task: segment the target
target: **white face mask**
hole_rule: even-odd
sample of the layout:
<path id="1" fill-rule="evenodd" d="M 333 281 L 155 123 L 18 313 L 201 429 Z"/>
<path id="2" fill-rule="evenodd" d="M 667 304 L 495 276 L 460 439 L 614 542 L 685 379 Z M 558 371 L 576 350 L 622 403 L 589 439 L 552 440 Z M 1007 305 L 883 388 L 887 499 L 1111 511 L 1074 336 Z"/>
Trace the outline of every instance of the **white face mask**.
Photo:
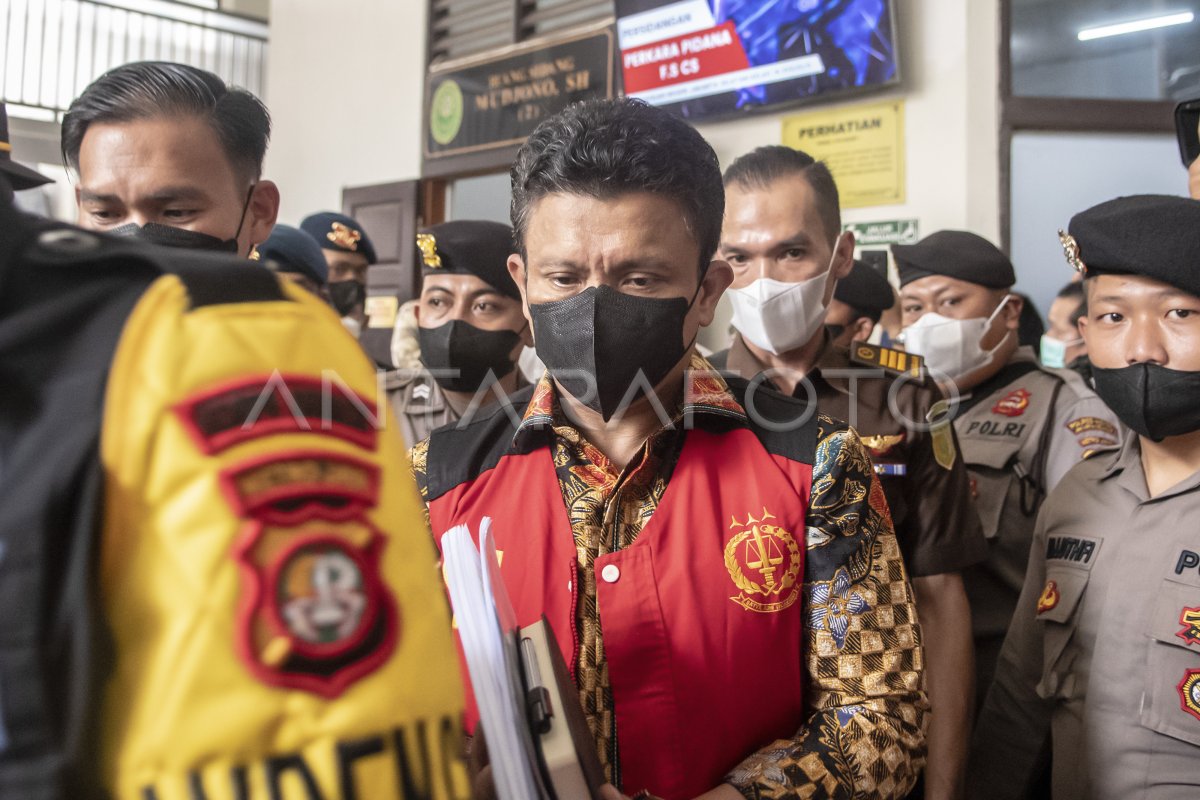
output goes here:
<path id="1" fill-rule="evenodd" d="M 1000 344 L 988 351 L 982 350 L 981 341 L 995 319 L 1010 299 L 1006 296 L 989 317 L 963 320 L 949 318 L 934 312 L 926 313 L 902 332 L 905 349 L 924 358 L 926 366 L 951 378 L 956 379 L 987 363 Z"/>
<path id="2" fill-rule="evenodd" d="M 824 273 L 798 283 L 783 282 L 761 277 L 744 288 L 728 290 L 733 307 L 733 325 L 745 339 L 761 349 L 776 355 L 796 349 L 811 340 L 823 323 L 827 312 L 826 291 L 841 239 L 840 235 L 835 243 L 829 266 Z"/>

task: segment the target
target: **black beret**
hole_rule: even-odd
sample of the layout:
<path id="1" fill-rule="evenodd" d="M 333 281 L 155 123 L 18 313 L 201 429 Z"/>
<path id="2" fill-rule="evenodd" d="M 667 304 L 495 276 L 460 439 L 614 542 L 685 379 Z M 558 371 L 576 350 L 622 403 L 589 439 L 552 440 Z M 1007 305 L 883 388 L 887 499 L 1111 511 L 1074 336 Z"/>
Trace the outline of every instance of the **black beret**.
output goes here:
<path id="1" fill-rule="evenodd" d="M 1142 275 L 1163 282 L 1200 297 L 1200 201 L 1177 196 L 1139 195 L 1110 200 L 1080 213 L 1071 219 L 1067 235 L 1059 233 L 1070 264 L 1087 276 L 1110 273 Z"/>
<path id="2" fill-rule="evenodd" d="M 368 264 L 376 263 L 376 252 L 370 238 L 360 224 L 351 217 L 333 212 L 318 212 L 307 217 L 300 223 L 300 229 L 315 239 L 322 249 L 356 253 L 362 253 L 367 259 Z"/>
<path id="3" fill-rule="evenodd" d="M 943 230 L 934 233 L 914 245 L 893 245 L 891 249 L 896 261 L 902 287 L 913 281 L 933 275 L 943 275 L 991 288 L 1010 288 L 1017 282 L 1012 262 L 996 246 L 982 237 L 966 231 Z"/>
<path id="4" fill-rule="evenodd" d="M 881 313 L 894 305 L 895 297 L 890 283 L 877 269 L 859 260 L 855 260 L 850 273 L 844 278 L 838 281 L 835 287 L 834 298 L 860 311 Z"/>
<path id="5" fill-rule="evenodd" d="M 53 179 L 35 171 L 13 160 L 11 143 L 9 135 L 6 104 L 0 101 L 0 171 L 6 175 L 8 182 L 13 190 L 24 190 L 53 182 Z"/>
<path id="6" fill-rule="evenodd" d="M 273 262 L 276 271 L 303 274 L 321 286 L 327 284 L 328 266 L 320 247 L 310 235 L 296 228 L 287 225 L 277 224 L 268 238 L 256 248 L 264 262 Z"/>
<path id="7" fill-rule="evenodd" d="M 418 233 L 416 241 L 424 275 L 448 273 L 475 275 L 504 295 L 519 300 L 520 294 L 507 269 L 507 257 L 515 252 L 512 227 L 498 222 L 475 220 L 454 220 L 430 227 Z"/>

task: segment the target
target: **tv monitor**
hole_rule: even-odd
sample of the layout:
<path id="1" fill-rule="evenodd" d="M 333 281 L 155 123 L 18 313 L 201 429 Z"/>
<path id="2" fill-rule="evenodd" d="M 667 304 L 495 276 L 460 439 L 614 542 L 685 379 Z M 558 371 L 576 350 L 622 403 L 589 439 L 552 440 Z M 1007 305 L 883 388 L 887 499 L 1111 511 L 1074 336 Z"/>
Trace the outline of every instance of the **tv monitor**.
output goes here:
<path id="1" fill-rule="evenodd" d="M 617 22 L 625 94 L 672 110 L 692 120 L 719 118 L 894 84 L 900 80 L 895 31 L 894 0 L 616 0 Z"/>

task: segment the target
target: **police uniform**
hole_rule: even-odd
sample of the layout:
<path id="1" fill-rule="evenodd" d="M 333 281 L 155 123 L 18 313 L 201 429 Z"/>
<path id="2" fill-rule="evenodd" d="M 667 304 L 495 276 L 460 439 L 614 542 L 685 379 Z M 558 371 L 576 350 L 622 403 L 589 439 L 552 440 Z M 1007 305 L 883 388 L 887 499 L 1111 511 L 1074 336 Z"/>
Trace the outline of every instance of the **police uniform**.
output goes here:
<path id="1" fill-rule="evenodd" d="M 1024 585 L 975 736 L 969 779 L 972 798 L 1023 798 L 1048 733 L 1052 738 L 1053 794 L 1056 800 L 1137 798 L 1175 800 L 1200 797 L 1200 537 L 1193 521 L 1200 512 L 1200 472 L 1154 497 L 1148 496 L 1139 438 L 1130 433 L 1120 449 L 1100 453 L 1069 472 L 1048 497 L 1038 517 Z M 1200 202 L 1171 198 L 1136 214 L 1124 199 L 1107 203 L 1116 219 L 1090 209 L 1072 219 L 1071 232 L 1088 273 L 1110 271 L 1146 275 L 1200 296 L 1200 281 L 1194 268 L 1200 223 Z M 1166 256 L 1163 249 L 1190 240 L 1185 260 Z M 1191 204 L 1182 222 L 1193 231 L 1184 235 L 1175 214 L 1180 204 Z"/>
<path id="2" fill-rule="evenodd" d="M 1121 431 L 1116 417 L 1074 371 L 1041 367 L 1030 347 L 1019 347 L 997 374 L 960 396 L 953 423 L 970 480 L 970 490 L 988 545 L 987 559 L 964 572 L 964 581 L 971 607 L 976 649 L 977 699 L 981 703 L 994 674 L 995 663 L 1024 580 L 1035 516 L 1042 499 L 1073 465 L 1098 451 L 1118 445 Z M 902 286 L 929 275 L 945 275 L 992 288 L 1010 288 L 1016 281 L 1011 263 L 1000 251 L 981 237 L 957 231 L 942 231 L 914 245 L 894 246 Z"/>
<path id="3" fill-rule="evenodd" d="M 214 255 L 162 250 L 28 218 L 0 203 L 0 481 L 0 766 L 0 796 L 36 800 L 62 797 L 155 800 L 410 797 L 466 798 L 470 788 L 459 751 L 463 700 L 444 597 L 427 537 L 400 443 L 376 429 L 375 374 L 320 300 L 255 265 Z"/>
<path id="4" fill-rule="evenodd" d="M 513 251 L 511 227 L 495 222 L 463 220 L 444 223 L 419 232 L 416 243 L 423 274 L 470 274 L 482 279 L 504 296 L 520 301 L 520 294 L 506 267 L 508 255 Z M 450 405 L 442 388 L 427 370 L 398 368 L 385 375 L 385 387 L 404 440 L 410 447 L 423 440 L 435 429 L 459 421 L 460 415 Z M 497 388 L 487 390 L 483 403 L 495 401 Z M 517 369 L 517 387 L 529 384 Z"/>

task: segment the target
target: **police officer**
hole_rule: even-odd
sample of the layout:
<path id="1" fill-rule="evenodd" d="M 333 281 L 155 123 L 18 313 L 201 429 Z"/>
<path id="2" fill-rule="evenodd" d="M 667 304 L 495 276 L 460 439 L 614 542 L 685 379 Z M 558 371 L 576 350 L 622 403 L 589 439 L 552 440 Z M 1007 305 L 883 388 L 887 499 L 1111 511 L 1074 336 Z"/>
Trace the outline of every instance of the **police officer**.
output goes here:
<path id="1" fill-rule="evenodd" d="M 333 305 L 348 330 L 357 337 L 361 336 L 366 320 L 367 274 L 369 266 L 377 262 L 375 247 L 363 227 L 354 218 L 335 212 L 317 212 L 303 219 L 299 227 L 319 244 L 328 265 L 328 291 Z"/>
<path id="2" fill-rule="evenodd" d="M 12 147 L 9 134 L 6 104 L 0 100 L 0 171 L 6 176 L 8 184 L 8 192 L 24 190 L 54 182 L 50 178 L 17 162 L 13 158 Z M 1 197 L 0 202 L 5 202 Z"/>
<path id="3" fill-rule="evenodd" d="M 319 299 L 243 259 L 165 250 L 25 217 L 0 200 L 0 599 L 0 798 L 189 798 L 231 796 L 247 799 L 469 797 L 469 784 L 460 756 L 463 702 L 445 602 L 414 491 L 391 491 L 411 479 L 400 442 L 374 428 L 375 373 Z M 0 199 L 12 191 L 0 172 Z"/>
<path id="4" fill-rule="evenodd" d="M 884 313 L 895 305 L 895 294 L 889 282 L 880 272 L 864 262 L 855 259 L 850 274 L 837 282 L 825 316 L 825 325 L 835 346 L 848 348 L 853 342 L 866 342 Z"/>
<path id="5" fill-rule="evenodd" d="M 926 366 L 958 401 L 954 425 L 970 477 L 970 487 L 988 544 L 988 559 L 965 574 L 976 646 L 977 696 L 980 703 L 992 678 L 995 662 L 1024 578 L 1035 515 L 1042 498 L 1074 464 L 1090 454 L 1120 441 L 1116 417 L 1075 372 L 1041 368 L 1031 348 L 1018 346 L 1017 335 L 1022 302 L 1011 291 L 1016 277 L 1010 260 L 987 240 L 966 231 L 940 231 L 913 245 L 892 246 L 899 270 L 905 349 L 924 357 Z"/>
<path id="6" fill-rule="evenodd" d="M 864 338 L 876 318 L 895 302 L 890 283 L 869 266 L 852 260 L 853 237 L 841 233 L 838 190 L 827 168 L 805 153 L 785 147 L 767 145 L 737 159 L 724 174 L 727 205 L 719 255 L 733 266 L 735 277 L 731 290 L 737 334 L 731 349 L 713 362 L 747 379 L 770 377 L 776 387 L 802 398 L 814 395 L 821 413 L 848 420 L 860 433 L 885 491 L 906 565 L 912 575 L 917 607 L 925 634 L 928 689 L 932 711 L 925 781 L 925 797 L 957 797 L 965 763 L 973 700 L 970 613 L 960 571 L 982 560 L 987 550 L 968 497 L 966 472 L 948 423 L 930 430 L 925 418 L 945 402 L 935 383 L 922 375 L 919 358 L 859 341 L 847 347 L 836 342 L 851 335 Z M 826 332 L 831 312 L 846 329 Z"/>
<path id="7" fill-rule="evenodd" d="M 415 313 L 423 369 L 417 372 L 401 369 L 388 374 L 387 386 L 405 441 L 411 446 L 427 437 L 434 428 L 460 420 L 465 414 L 510 395 L 527 382 L 516 364 L 524 347 L 532 343 L 517 288 L 507 268 L 507 258 L 513 250 L 512 228 L 492 221 L 453 220 L 419 232 L 417 242 L 423 273 L 421 293 Z"/>
<path id="8" fill-rule="evenodd" d="M 266 241 L 256 249 L 262 262 L 283 277 L 296 283 L 314 294 L 325 298 L 328 272 L 328 266 L 320 248 L 311 236 L 292 226 L 277 224 Z"/>
<path id="9" fill-rule="evenodd" d="M 1180 799 L 1200 797 L 1200 539 L 1193 521 L 1200 508 L 1200 271 L 1200 202 L 1179 197 L 1137 196 L 1108 201 L 1073 217 L 1063 243 L 1071 263 L 1085 275 L 1088 313 L 1082 326 L 1093 366 L 1096 390 L 1131 430 L 1121 448 L 1098 455 L 1070 472 L 1047 498 L 1037 522 L 1027 576 L 979 724 L 972 756 L 973 798 L 1017 798 L 1022 796 L 1046 735 L 1051 736 L 1054 800 L 1128 798 Z"/>

